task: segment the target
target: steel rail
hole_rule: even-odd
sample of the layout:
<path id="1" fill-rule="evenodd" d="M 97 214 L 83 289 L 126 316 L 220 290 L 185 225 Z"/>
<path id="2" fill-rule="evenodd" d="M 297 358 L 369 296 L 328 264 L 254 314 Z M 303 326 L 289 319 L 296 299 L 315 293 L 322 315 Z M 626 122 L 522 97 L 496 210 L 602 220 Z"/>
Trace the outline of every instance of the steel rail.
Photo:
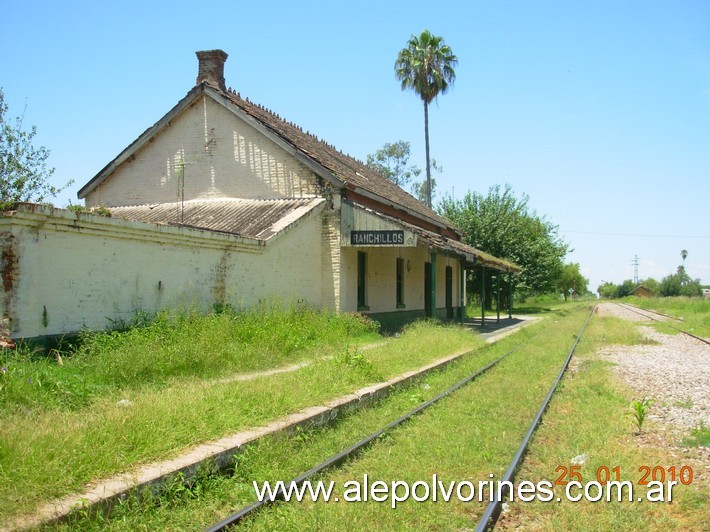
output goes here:
<path id="1" fill-rule="evenodd" d="M 479 521 L 476 528 L 476 532 L 481 532 L 493 529 L 500 515 L 504 496 L 510 493 L 509 487 L 512 483 L 514 479 L 516 471 L 520 465 L 526 453 L 531 438 L 542 418 L 552 397 L 568 366 L 572 356 L 594 312 L 596 305 L 594 305 L 586 319 L 570 350 L 566 359 L 558 375 L 547 394 L 531 423 L 518 449 L 505 474 L 499 482 L 508 482 L 501 485 L 504 487 L 500 492 L 501 498 L 498 498 L 499 490 L 495 490 L 492 494 L 493 498 L 486 508 L 483 515 Z"/>
<path id="2" fill-rule="evenodd" d="M 666 314 L 646 309 L 639 309 L 630 305 L 619 303 L 614 303 L 625 309 L 629 310 L 654 321 L 663 321 L 645 313 L 655 314 L 678 321 L 684 321 L 680 319 Z M 709 345 L 710 345 L 710 341 L 706 339 L 668 324 L 667 325 L 672 329 L 680 333 L 684 334 Z"/>
<path id="3" fill-rule="evenodd" d="M 300 486 L 303 482 L 315 475 L 331 467 L 337 466 L 356 453 L 367 446 L 388 431 L 404 422 L 475 379 L 486 372 L 508 356 L 522 347 L 526 343 L 522 343 L 511 350 L 437 395 L 433 398 L 423 403 L 392 422 L 346 449 L 338 453 L 299 476 L 283 484 Z M 208 532 L 214 532 L 223 530 L 238 523 L 258 509 L 282 499 L 285 495 L 282 487 L 272 498 L 266 498 L 260 501 L 256 501 L 231 515 L 225 519 L 207 529 Z"/>
<path id="4" fill-rule="evenodd" d="M 661 321 L 661 320 L 652 316 L 647 314 L 653 314 L 667 318 L 677 321 L 684 321 L 679 318 L 666 314 L 657 311 L 646 309 L 641 309 L 628 304 L 620 303 L 614 303 L 619 306 L 625 309 L 629 310 L 643 316 L 655 321 Z"/>

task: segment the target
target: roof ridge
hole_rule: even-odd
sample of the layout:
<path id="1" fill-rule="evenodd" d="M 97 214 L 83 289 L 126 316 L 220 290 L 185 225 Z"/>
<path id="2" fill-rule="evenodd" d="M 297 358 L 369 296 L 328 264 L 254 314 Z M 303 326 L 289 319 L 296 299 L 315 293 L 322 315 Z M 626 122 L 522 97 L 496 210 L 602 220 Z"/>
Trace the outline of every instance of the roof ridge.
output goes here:
<path id="1" fill-rule="evenodd" d="M 450 222 L 418 200 L 412 195 L 360 160 L 340 150 L 317 135 L 298 126 L 262 105 L 251 101 L 232 88 L 217 88 L 203 81 L 197 85 L 161 119 L 148 129 L 135 141 L 85 185 L 80 191 L 80 197 L 84 198 L 114 172 L 119 165 L 163 130 L 170 121 L 182 112 L 201 95 L 209 93 L 213 97 L 219 96 L 262 126 L 271 134 L 288 144 L 302 156 L 312 161 L 318 165 L 342 186 L 352 189 L 357 193 L 374 194 L 374 198 L 384 203 L 408 212 L 425 222 L 432 223 L 458 231 Z"/>
<path id="2" fill-rule="evenodd" d="M 368 168 L 365 162 L 337 148 L 335 145 L 328 142 L 324 138 L 319 138 L 317 134 L 312 133 L 308 130 L 304 131 L 302 127 L 280 115 L 274 111 L 259 103 L 252 101 L 250 101 L 248 97 L 242 99 L 240 92 L 236 92 L 231 87 L 226 91 L 228 96 L 235 97 L 243 102 L 253 106 L 275 118 L 283 124 L 287 125 L 317 141 L 322 145 Z M 382 177 L 386 179 L 383 175 Z"/>

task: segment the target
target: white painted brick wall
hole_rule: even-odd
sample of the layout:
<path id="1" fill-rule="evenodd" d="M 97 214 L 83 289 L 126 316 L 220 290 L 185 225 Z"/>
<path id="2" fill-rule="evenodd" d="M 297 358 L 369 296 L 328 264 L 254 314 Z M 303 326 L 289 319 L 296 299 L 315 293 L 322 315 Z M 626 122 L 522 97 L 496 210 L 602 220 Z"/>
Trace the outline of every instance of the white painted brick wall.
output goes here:
<path id="1" fill-rule="evenodd" d="M 321 306 L 321 218 L 318 214 L 309 216 L 264 246 L 242 244 L 236 237 L 183 228 L 163 227 L 75 214 L 58 209 L 38 208 L 38 212 L 22 220 L 0 219 L 0 234 L 11 232 L 15 238 L 18 257 L 18 269 L 10 299 L 11 333 L 13 337 L 31 337 L 76 331 L 83 328 L 102 329 L 117 320 L 130 320 L 139 309 L 151 312 L 161 308 L 191 308 L 208 311 L 216 303 L 226 303 L 236 306 L 250 306 L 262 300 L 279 300 L 286 304 L 300 300 Z M 43 313 L 46 306 L 47 325 L 43 325 Z"/>
<path id="2" fill-rule="evenodd" d="M 150 142 L 135 154 L 135 158 L 126 162 L 85 198 L 87 206 L 113 206 L 147 204 L 213 197 L 268 198 L 313 196 L 319 193 L 313 172 L 272 141 L 209 97 L 204 96 L 178 116 Z"/>
<path id="3" fill-rule="evenodd" d="M 340 272 L 341 268 L 340 261 L 340 250 L 339 243 L 340 239 L 339 222 L 336 212 L 328 211 L 322 218 L 322 225 L 321 240 L 323 248 L 322 255 L 322 292 L 323 304 L 328 307 L 333 309 L 340 310 Z"/>
<path id="4" fill-rule="evenodd" d="M 341 281 L 343 285 L 344 300 L 341 306 L 343 311 L 357 311 L 357 251 L 367 252 L 367 285 L 366 289 L 367 303 L 370 308 L 369 312 L 393 312 L 399 310 L 424 310 L 424 274 L 425 262 L 430 262 L 430 254 L 427 245 L 420 245 L 414 248 L 404 247 L 392 247 L 362 248 L 352 247 L 342 248 L 342 268 Z M 436 308 L 444 308 L 446 300 L 445 267 L 451 266 L 453 275 L 452 292 L 454 308 L 460 305 L 460 260 L 443 255 L 438 255 L 436 271 Z M 396 309 L 396 258 L 403 258 L 405 262 L 404 283 L 404 299 L 405 309 Z M 407 260 L 412 268 L 406 271 Z"/>

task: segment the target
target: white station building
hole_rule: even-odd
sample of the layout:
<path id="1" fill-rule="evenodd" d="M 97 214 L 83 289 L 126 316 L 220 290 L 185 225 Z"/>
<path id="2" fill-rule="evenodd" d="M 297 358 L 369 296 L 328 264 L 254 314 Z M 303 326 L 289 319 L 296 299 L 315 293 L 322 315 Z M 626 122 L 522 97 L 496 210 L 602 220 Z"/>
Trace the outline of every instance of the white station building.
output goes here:
<path id="1" fill-rule="evenodd" d="M 0 214 L 0 236 L 2 279 L 2 335 L 18 339 L 60 335 L 88 328 L 96 331 L 133 318 L 138 310 L 150 313 L 167 307 L 207 311 L 220 306 L 247 307 L 263 302 L 300 303 L 337 311 L 365 313 L 390 328 L 418 318 L 464 319 L 465 269 L 484 267 L 506 272 L 517 272 L 520 268 L 462 243 L 462 233 L 445 219 L 369 167 L 225 86 L 223 74 L 227 54 L 220 50 L 197 52 L 199 63 L 198 83 L 167 113 L 110 162 L 77 193 L 88 207 L 107 207 L 110 217 L 26 203 Z"/>

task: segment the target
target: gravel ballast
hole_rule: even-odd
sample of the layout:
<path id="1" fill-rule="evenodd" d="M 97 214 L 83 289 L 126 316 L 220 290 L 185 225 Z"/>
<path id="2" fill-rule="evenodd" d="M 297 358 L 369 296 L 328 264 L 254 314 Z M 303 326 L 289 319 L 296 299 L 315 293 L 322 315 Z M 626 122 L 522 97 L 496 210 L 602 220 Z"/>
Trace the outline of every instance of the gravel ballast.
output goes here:
<path id="1" fill-rule="evenodd" d="M 662 334 L 647 326 L 641 326 L 640 330 L 649 343 L 635 346 L 610 346 L 600 353 L 603 358 L 616 364 L 614 370 L 636 394 L 633 400 L 641 400 L 647 397 L 653 401 L 647 418 L 688 430 L 701 425 L 710 426 L 710 345 L 683 334 Z M 603 303 L 598 306 L 597 314 L 617 317 L 636 322 L 652 322 L 631 311 L 613 303 Z"/>
<path id="2" fill-rule="evenodd" d="M 687 430 L 701 425 L 710 426 L 710 345 L 683 334 L 662 334 L 650 327 L 641 325 L 640 330 L 649 343 L 635 346 L 610 346 L 599 354 L 616 365 L 614 370 L 636 394 L 633 400 L 639 401 L 647 397 L 653 401 L 647 418 Z M 601 303 L 597 308 L 597 313 L 636 322 L 652 322 L 632 311 L 612 303 Z"/>

